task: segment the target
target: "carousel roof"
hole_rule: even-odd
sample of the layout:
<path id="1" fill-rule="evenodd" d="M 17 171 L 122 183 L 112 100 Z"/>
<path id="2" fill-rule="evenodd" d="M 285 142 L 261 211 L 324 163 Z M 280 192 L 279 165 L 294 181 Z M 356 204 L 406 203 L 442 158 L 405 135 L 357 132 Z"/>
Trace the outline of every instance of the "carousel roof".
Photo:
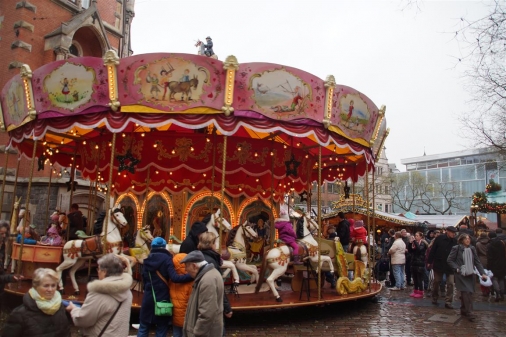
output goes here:
<path id="1" fill-rule="evenodd" d="M 289 191 L 303 192 L 315 181 L 355 180 L 373 167 L 388 133 L 383 112 L 366 96 L 352 88 L 336 84 L 332 76 L 325 81 L 302 70 L 281 65 L 265 63 L 238 64 L 233 56 L 224 62 L 196 55 L 166 53 L 138 55 L 121 59 L 109 52 L 104 59 L 85 57 L 53 62 L 33 71 L 24 65 L 21 73 L 10 80 L 1 92 L 2 127 L 10 132 L 10 145 L 31 158 L 37 140 L 35 151 L 37 158 L 67 167 L 74 165 L 86 178 L 108 183 L 112 155 L 112 187 L 118 194 L 129 191 L 139 194 L 148 190 L 178 192 L 182 191 L 221 190 L 222 176 L 227 193 L 233 196 L 279 197 Z"/>

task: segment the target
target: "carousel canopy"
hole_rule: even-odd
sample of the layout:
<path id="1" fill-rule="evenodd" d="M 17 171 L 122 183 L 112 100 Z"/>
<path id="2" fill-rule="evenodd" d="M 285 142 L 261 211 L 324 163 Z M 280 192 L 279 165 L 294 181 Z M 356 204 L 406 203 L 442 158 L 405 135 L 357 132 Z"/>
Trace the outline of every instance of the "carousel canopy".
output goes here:
<path id="1" fill-rule="evenodd" d="M 202 56 L 170 53 L 137 55 L 119 60 L 113 52 L 108 52 L 104 58 L 85 57 L 53 62 L 31 72 L 28 66 L 23 66 L 21 73 L 10 80 L 1 91 L 1 126 L 10 133 L 10 145 L 30 159 L 37 139 L 35 154 L 40 161 L 56 163 L 66 167 L 73 166 L 87 178 L 105 183 L 111 178 L 113 190 L 117 193 L 131 192 L 139 194 L 148 190 L 178 192 L 182 191 L 221 190 L 223 180 L 226 192 L 232 196 L 254 196 L 277 199 L 289 191 L 301 192 L 308 189 L 313 181 L 355 180 L 373 167 L 388 133 L 383 112 L 366 96 L 352 88 L 336 84 L 332 75 L 325 80 L 298 69 L 276 64 L 262 63 L 238 64 L 232 55 L 224 62 Z M 110 178 L 111 156 L 113 173 Z"/>

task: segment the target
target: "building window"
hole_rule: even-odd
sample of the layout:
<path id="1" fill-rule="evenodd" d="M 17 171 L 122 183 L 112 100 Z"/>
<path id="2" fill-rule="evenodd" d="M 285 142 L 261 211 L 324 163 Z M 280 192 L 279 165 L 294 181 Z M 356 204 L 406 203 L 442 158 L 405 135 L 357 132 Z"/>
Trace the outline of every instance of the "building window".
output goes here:
<path id="1" fill-rule="evenodd" d="M 81 0 L 81 2 L 82 8 L 87 9 L 89 8 L 90 4 L 90 0 Z"/>
<path id="2" fill-rule="evenodd" d="M 383 204 L 379 203 L 378 205 L 377 203 L 377 210 L 382 211 L 383 209 Z"/>
<path id="3" fill-rule="evenodd" d="M 390 195 L 390 190 L 388 185 L 385 185 L 384 188 L 384 193 L 388 195 L 389 193 Z"/>

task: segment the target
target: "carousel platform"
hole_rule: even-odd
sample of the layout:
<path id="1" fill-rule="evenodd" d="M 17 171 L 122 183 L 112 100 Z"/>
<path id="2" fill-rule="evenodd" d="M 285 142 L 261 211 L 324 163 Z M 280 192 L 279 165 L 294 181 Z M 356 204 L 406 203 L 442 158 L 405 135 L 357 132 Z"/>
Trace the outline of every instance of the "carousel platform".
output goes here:
<path id="1" fill-rule="evenodd" d="M 317 298 L 318 294 L 317 289 L 310 289 L 308 300 L 308 296 L 307 289 L 297 291 L 291 290 L 291 284 L 283 281 L 279 293 L 284 302 L 276 302 L 270 291 L 261 291 L 254 294 L 255 284 L 249 285 L 243 284 L 239 286 L 238 294 L 230 293 L 230 285 L 225 285 L 225 291 L 227 292 L 230 303 L 234 311 L 241 311 L 261 309 L 322 305 L 339 302 L 354 301 L 358 299 L 373 297 L 380 293 L 382 287 L 380 283 L 371 283 L 369 288 L 361 293 L 342 295 L 338 295 L 335 289 L 332 289 L 327 285 L 321 289 L 321 300 Z M 78 277 L 78 283 L 80 291 L 80 295 L 73 295 L 73 291 L 70 280 L 68 278 L 65 288 L 65 292 L 62 296 L 63 299 L 79 303 L 83 302 L 87 293 L 86 282 L 82 282 L 82 277 Z M 21 296 L 25 294 L 31 287 L 31 280 L 25 280 L 21 282 L 6 284 L 5 291 L 9 293 Z M 140 309 L 142 300 L 143 293 L 141 290 L 140 282 L 135 281 L 132 287 L 133 298 L 132 309 L 136 310 Z"/>

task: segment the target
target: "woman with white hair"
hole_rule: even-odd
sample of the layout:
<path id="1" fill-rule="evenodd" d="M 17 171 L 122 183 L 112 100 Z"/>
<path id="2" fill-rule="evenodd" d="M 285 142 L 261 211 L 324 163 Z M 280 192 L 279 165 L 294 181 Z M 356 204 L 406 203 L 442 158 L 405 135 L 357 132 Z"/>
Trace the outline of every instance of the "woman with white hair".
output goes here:
<path id="1" fill-rule="evenodd" d="M 115 336 L 126 337 L 129 333 L 129 323 L 132 300 L 132 294 L 130 288 L 133 281 L 129 262 L 124 258 L 111 253 L 101 257 L 98 261 L 98 279 L 92 282 L 87 285 L 88 294 L 81 308 L 70 302 L 66 309 L 71 315 L 74 323 L 77 327 L 81 327 L 84 336 L 94 336 L 111 337 Z"/>
<path id="2" fill-rule="evenodd" d="M 32 288 L 23 296 L 23 304 L 13 310 L 8 319 L 3 331 L 3 336 L 16 337 L 71 337 L 69 324 L 62 301 L 60 293 L 56 291 L 59 278 L 54 270 L 46 268 L 39 268 L 34 271 L 32 282 Z"/>

